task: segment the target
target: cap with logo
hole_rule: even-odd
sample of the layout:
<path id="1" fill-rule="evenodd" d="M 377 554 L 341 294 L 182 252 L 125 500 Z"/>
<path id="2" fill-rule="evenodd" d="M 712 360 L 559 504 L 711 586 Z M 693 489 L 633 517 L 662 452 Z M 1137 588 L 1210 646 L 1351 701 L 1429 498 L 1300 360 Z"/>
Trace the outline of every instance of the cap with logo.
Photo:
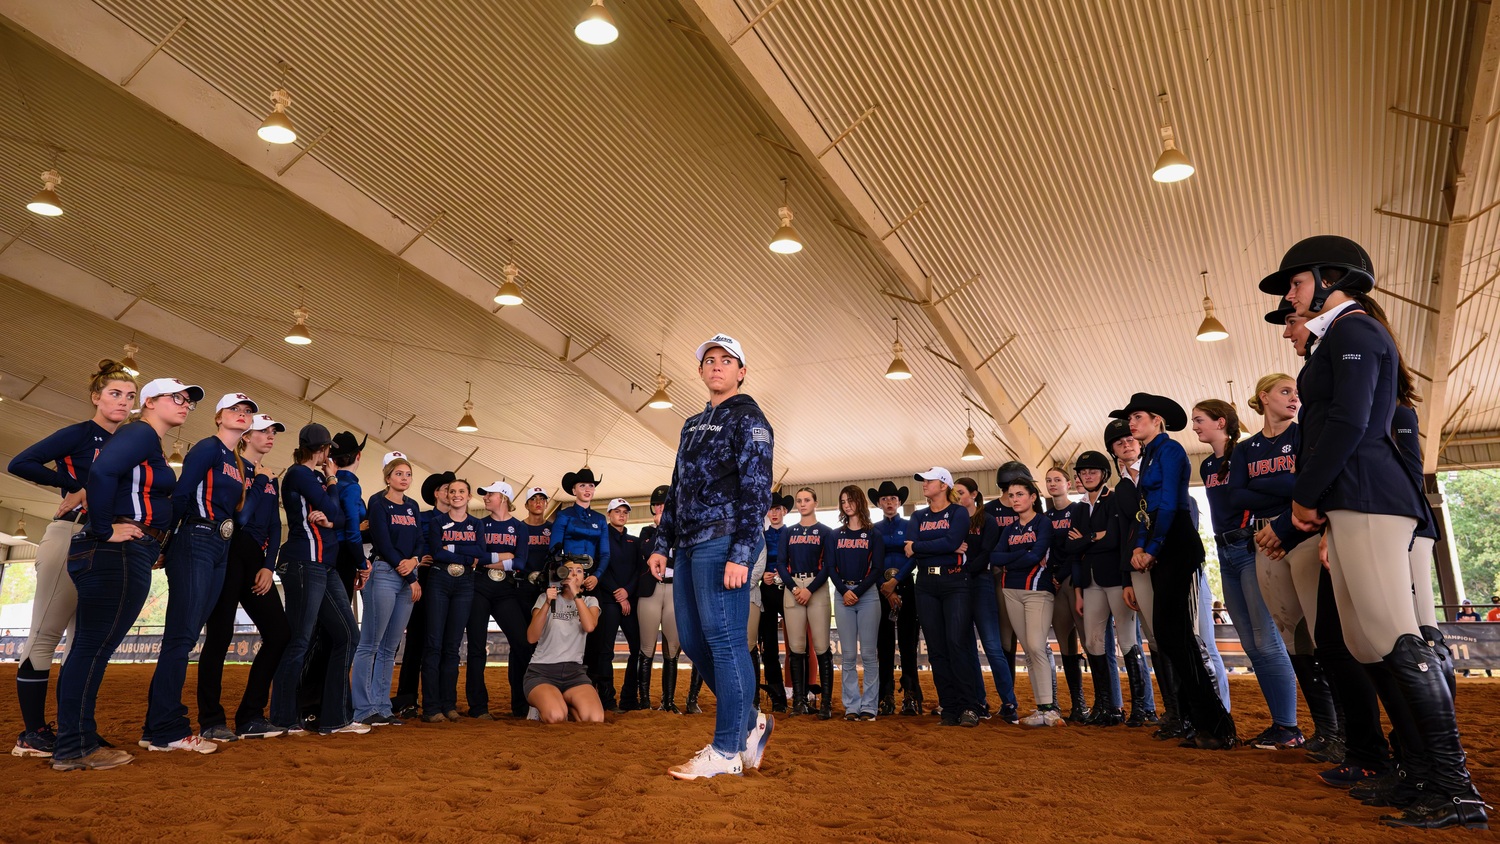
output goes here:
<path id="1" fill-rule="evenodd" d="M 513 498 L 514 491 L 510 484 L 502 480 L 498 480 L 476 490 L 482 495 L 487 495 L 491 493 L 500 493 L 508 500 Z"/>
<path id="2" fill-rule="evenodd" d="M 528 501 L 532 498 L 539 496 L 550 500 L 550 497 L 546 491 L 541 486 L 531 486 L 525 492 L 525 500 Z"/>
<path id="3" fill-rule="evenodd" d="M 388 465 L 395 460 L 408 460 L 407 456 L 403 453 L 398 451 L 393 451 L 385 454 L 382 459 L 382 468 Z"/>
<path id="4" fill-rule="evenodd" d="M 714 346 L 718 346 L 723 348 L 739 360 L 742 367 L 746 365 L 745 357 L 739 341 L 723 333 L 718 333 L 708 340 L 704 342 L 697 348 L 696 357 L 700 364 L 705 356 L 706 352 Z"/>
<path id="5" fill-rule="evenodd" d="M 189 400 L 195 403 L 202 400 L 205 394 L 201 387 L 194 385 L 187 385 L 175 378 L 160 378 L 151 381 L 141 388 L 139 396 L 142 407 L 146 401 L 151 398 L 179 393 L 186 393 Z"/>
<path id="6" fill-rule="evenodd" d="M 249 404 L 252 414 L 258 413 L 258 407 L 256 403 L 243 393 L 227 393 L 218 402 L 215 409 L 216 413 L 235 406 L 239 404 Z"/>
<path id="7" fill-rule="evenodd" d="M 275 421 L 272 417 L 267 414 L 257 414 L 252 418 L 251 431 L 260 431 L 268 429 L 273 429 L 277 432 L 285 432 L 286 428 L 284 424 Z"/>
<path id="8" fill-rule="evenodd" d="M 934 467 L 926 472 L 920 472 L 915 474 L 914 479 L 923 481 L 930 480 L 940 480 L 947 486 L 951 488 L 954 484 L 951 473 L 945 468 L 941 467 Z"/>
<path id="9" fill-rule="evenodd" d="M 607 512 L 623 506 L 629 512 L 632 508 L 627 500 L 623 498 L 614 498 L 609 503 L 606 509 Z"/>

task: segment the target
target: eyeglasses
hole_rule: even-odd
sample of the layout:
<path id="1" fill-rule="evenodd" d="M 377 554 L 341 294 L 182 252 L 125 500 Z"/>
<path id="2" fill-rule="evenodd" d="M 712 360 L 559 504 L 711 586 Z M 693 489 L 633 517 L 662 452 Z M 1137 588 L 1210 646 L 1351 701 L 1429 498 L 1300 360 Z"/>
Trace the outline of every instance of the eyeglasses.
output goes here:
<path id="1" fill-rule="evenodd" d="M 176 393 L 169 396 L 173 403 L 178 406 L 186 406 L 189 411 L 195 410 L 196 406 L 196 402 L 190 400 L 185 393 Z"/>

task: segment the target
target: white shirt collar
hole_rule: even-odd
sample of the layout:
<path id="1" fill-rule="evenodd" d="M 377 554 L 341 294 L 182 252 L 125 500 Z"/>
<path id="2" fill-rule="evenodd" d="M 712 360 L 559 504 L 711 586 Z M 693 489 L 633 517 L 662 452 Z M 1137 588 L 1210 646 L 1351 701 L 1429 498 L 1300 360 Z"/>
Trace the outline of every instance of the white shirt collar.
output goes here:
<path id="1" fill-rule="evenodd" d="M 1306 324 L 1306 328 L 1313 335 L 1314 339 L 1310 348 L 1310 352 L 1315 350 L 1331 324 L 1341 313 L 1358 303 L 1351 299 L 1324 311 L 1316 317 L 1309 320 Z"/>

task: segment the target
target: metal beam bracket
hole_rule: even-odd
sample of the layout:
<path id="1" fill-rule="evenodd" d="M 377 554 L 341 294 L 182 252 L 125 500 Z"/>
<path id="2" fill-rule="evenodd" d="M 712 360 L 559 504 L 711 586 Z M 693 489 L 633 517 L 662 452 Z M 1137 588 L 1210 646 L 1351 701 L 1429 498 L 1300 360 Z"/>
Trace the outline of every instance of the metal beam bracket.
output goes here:
<path id="1" fill-rule="evenodd" d="M 1448 373 L 1450 377 L 1489 337 L 1489 332 L 1485 332 L 1478 341 L 1453 364 Z"/>
<path id="2" fill-rule="evenodd" d="M 403 256 L 415 243 L 423 237 L 446 217 L 446 211 L 439 211 L 429 223 L 421 229 L 399 250 L 395 253 L 397 257 Z"/>
<path id="3" fill-rule="evenodd" d="M 1445 228 L 1449 226 L 1448 222 L 1413 216 L 1387 210 L 1379 207 L 1374 207 L 1374 212 L 1382 215 L 1413 222 Z"/>
<path id="4" fill-rule="evenodd" d="M 919 205 L 900 220 L 888 231 L 879 238 L 883 241 L 888 239 L 928 207 L 928 201 L 923 199 Z"/>
<path id="5" fill-rule="evenodd" d="M 178 34 L 188 21 L 187 17 L 182 17 L 169 33 L 156 44 L 138 64 L 119 84 L 123 87 L 128 86 L 130 83 L 159 52 Z"/>
<path id="6" fill-rule="evenodd" d="M 975 369 L 983 368 L 1018 337 L 1017 333 L 1012 333 L 1003 343 L 988 355 L 981 359 Z"/>
<path id="7" fill-rule="evenodd" d="M 1390 297 L 1402 302 L 1435 314 L 1439 312 L 1439 309 L 1426 304 L 1401 295 L 1387 289 L 1375 286 L 1374 291 Z"/>
<path id="8" fill-rule="evenodd" d="M 610 335 L 605 335 L 574 356 L 566 359 L 568 363 L 575 363 L 582 358 L 597 348 L 602 344 L 610 339 Z"/>
<path id="9" fill-rule="evenodd" d="M 934 306 L 939 305 L 976 282 L 981 278 L 980 274 L 976 274 L 950 291 L 942 295 L 930 303 Z"/>
<path id="10" fill-rule="evenodd" d="M 833 138 L 827 146 L 817 154 L 817 158 L 822 158 L 830 152 L 844 140 L 862 123 L 875 113 L 879 108 L 879 103 L 870 106 L 842 132 Z"/>
<path id="11" fill-rule="evenodd" d="M 1036 390 L 1004 424 L 1008 424 L 1019 418 L 1026 409 L 1041 393 L 1046 388 L 1047 383 L 1043 382 Z"/>
<path id="12" fill-rule="evenodd" d="M 288 171 L 305 156 L 311 152 L 315 148 L 334 130 L 334 126 L 329 126 L 306 146 L 300 149 L 296 155 L 286 164 L 277 171 L 277 176 L 283 176 Z"/>
<path id="13" fill-rule="evenodd" d="M 728 42 L 731 47 L 750 32 L 766 17 L 778 6 L 785 0 L 771 0 L 768 6 L 750 20 L 745 27 Z"/>

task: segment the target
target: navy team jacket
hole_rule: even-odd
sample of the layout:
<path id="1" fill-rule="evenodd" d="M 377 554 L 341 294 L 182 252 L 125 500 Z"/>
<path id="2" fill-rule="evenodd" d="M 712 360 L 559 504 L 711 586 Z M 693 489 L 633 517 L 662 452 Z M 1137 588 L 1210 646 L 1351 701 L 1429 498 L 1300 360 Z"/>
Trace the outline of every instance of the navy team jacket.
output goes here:
<path id="1" fill-rule="evenodd" d="M 403 501 L 398 504 L 389 500 L 385 492 L 381 491 L 371 496 L 366 506 L 366 514 L 369 520 L 374 559 L 383 560 L 394 568 L 403 560 L 413 558 L 420 559 L 427 554 L 426 537 L 422 526 L 423 514 L 417 501 L 409 496 L 403 494 Z M 415 566 L 403 579 L 408 584 L 418 581 L 418 570 Z"/>
<path id="2" fill-rule="evenodd" d="M 147 422 L 138 421 L 124 425 L 101 448 L 88 473 L 87 499 L 90 504 L 88 534 L 97 541 L 105 541 L 112 535 L 114 518 L 134 519 L 158 530 L 166 530 L 172 521 L 172 496 L 176 483 L 176 475 L 166 463 L 158 434 Z"/>

